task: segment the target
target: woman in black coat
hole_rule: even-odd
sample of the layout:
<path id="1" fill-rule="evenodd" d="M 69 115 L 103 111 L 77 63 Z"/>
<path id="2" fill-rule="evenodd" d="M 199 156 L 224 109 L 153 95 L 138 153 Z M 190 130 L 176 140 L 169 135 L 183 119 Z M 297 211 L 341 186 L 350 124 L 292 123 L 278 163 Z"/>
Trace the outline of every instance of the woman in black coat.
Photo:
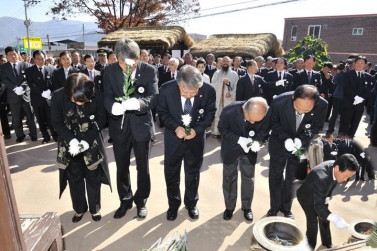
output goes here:
<path id="1" fill-rule="evenodd" d="M 63 88 L 57 90 L 52 94 L 51 108 L 52 124 L 58 134 L 58 148 L 57 163 L 60 173 L 60 197 L 66 186 L 68 180 L 73 207 L 76 213 L 71 220 L 75 223 L 81 220 L 88 207 L 94 221 L 99 221 L 101 218 L 100 210 L 101 206 L 100 201 L 100 192 L 101 182 L 110 185 L 111 188 L 106 157 L 100 132 L 106 121 L 106 112 L 104 108 L 102 92 L 95 93 L 94 84 L 85 74 L 79 73 L 74 73 L 68 77 Z M 86 187 L 88 201 L 86 200 L 85 188 Z"/>

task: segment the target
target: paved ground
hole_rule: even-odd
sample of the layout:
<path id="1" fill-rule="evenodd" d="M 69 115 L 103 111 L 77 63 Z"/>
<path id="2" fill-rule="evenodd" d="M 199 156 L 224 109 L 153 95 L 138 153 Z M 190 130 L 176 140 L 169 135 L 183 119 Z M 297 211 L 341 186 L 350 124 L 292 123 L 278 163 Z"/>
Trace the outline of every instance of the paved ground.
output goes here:
<path id="1" fill-rule="evenodd" d="M 134 251 L 149 247 L 161 237 L 165 239 L 173 235 L 176 231 L 181 234 L 186 230 L 188 234 L 188 244 L 189 250 L 197 251 L 234 250 L 239 251 L 248 250 L 251 244 L 252 228 L 255 222 L 264 216 L 269 208 L 268 171 L 269 156 L 265 146 L 259 153 L 255 176 L 255 193 L 252 208 L 254 215 L 254 220 L 251 224 L 244 220 L 239 201 L 232 221 L 223 221 L 222 216 L 224 208 L 222 189 L 222 166 L 220 156 L 220 141 L 209 136 L 207 137 L 206 152 L 200 179 L 199 193 L 200 197 L 198 205 L 201 217 L 197 220 L 191 220 L 187 214 L 187 210 L 181 207 L 177 220 L 173 222 L 167 221 L 165 216 L 168 205 L 167 201 L 163 170 L 163 132 L 158 128 L 157 140 L 152 144 L 151 151 L 150 166 L 152 189 L 147 205 L 149 213 L 145 220 L 137 220 L 136 215 L 136 207 L 132 208 L 124 218 L 117 220 L 113 219 L 114 211 L 119 207 L 115 178 L 116 168 L 113 155 L 112 146 L 106 143 L 111 177 L 113 184 L 112 194 L 108 186 L 102 186 L 102 212 L 103 217 L 100 222 L 93 222 L 89 213 L 85 214 L 81 222 L 75 224 L 70 221 L 74 214 L 72 207 L 68 190 L 58 200 L 58 171 L 55 165 L 56 151 L 56 143 L 52 143 L 41 145 L 41 138 L 36 142 L 31 142 L 29 137 L 23 142 L 15 144 L 15 136 L 5 142 L 19 213 L 24 214 L 41 214 L 52 211 L 60 213 L 61 219 L 65 250 L 72 251 L 102 250 L 107 251 Z M 338 186 L 335 190 L 330 205 L 330 210 L 342 216 L 349 222 L 364 218 L 377 220 L 376 210 L 377 206 L 377 181 L 355 182 L 353 177 L 349 182 Z M 356 136 L 359 142 L 365 147 L 373 162 L 377 164 L 377 148 L 368 148 L 367 127 L 369 120 L 364 117 Z M 334 245 L 340 245 L 346 241 L 350 235 L 347 230 L 339 230 L 331 225 Z M 305 233 L 305 219 L 304 214 L 295 198 L 292 211 L 301 230 Z M 132 185 L 136 184 L 135 175 L 135 162 L 132 158 Z M 103 131 L 107 140 L 107 130 Z M 295 184 L 299 187 L 300 181 Z M 181 192 L 184 187 L 182 183 Z"/>

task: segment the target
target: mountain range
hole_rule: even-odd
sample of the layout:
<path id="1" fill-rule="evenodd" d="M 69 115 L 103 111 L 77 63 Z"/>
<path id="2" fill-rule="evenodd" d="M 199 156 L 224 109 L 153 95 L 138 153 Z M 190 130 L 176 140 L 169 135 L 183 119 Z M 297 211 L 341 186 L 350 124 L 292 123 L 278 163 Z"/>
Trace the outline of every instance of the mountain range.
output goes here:
<path id="1" fill-rule="evenodd" d="M 52 20 L 44 22 L 32 22 L 29 28 L 29 37 L 41 37 L 43 42 L 47 42 L 47 34 L 50 38 L 50 42 L 68 39 L 74 40 L 79 42 L 83 42 L 83 31 L 84 29 L 85 44 L 88 46 L 95 46 L 97 42 L 105 35 L 98 32 L 102 32 L 95 23 L 89 22 L 84 22 L 69 20 Z M 23 40 L 17 41 L 18 36 L 22 38 L 27 34 L 25 25 L 24 24 L 24 20 L 11 17 L 0 17 L 0 47 L 5 47 L 9 45 L 15 46 L 19 43 L 22 44 Z"/>

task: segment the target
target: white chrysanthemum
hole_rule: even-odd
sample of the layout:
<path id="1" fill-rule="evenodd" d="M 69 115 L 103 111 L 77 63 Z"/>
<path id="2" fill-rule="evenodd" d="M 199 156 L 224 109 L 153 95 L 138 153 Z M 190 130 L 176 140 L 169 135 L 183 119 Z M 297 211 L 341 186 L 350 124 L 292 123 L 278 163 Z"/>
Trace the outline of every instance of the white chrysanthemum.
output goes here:
<path id="1" fill-rule="evenodd" d="M 124 60 L 127 65 L 133 66 L 135 62 L 133 59 L 126 58 L 125 60 Z"/>
<path id="2" fill-rule="evenodd" d="M 189 126 L 191 122 L 192 119 L 190 115 L 188 114 L 184 115 L 182 115 L 182 121 L 184 125 L 185 126 Z"/>
<path id="3" fill-rule="evenodd" d="M 74 145 L 70 145 L 69 149 L 69 153 L 73 156 L 75 156 L 80 153 L 80 146 L 77 144 L 72 144 Z"/>
<path id="4" fill-rule="evenodd" d="M 250 149 L 252 150 L 250 151 L 257 152 L 260 150 L 260 145 L 258 141 L 254 141 L 252 144 Z"/>

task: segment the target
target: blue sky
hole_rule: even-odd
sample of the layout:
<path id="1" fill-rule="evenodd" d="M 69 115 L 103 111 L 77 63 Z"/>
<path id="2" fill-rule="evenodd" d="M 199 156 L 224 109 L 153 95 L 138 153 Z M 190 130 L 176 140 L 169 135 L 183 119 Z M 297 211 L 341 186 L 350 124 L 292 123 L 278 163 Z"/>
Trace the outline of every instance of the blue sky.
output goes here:
<path id="1" fill-rule="evenodd" d="M 268 32 L 273 33 L 281 40 L 283 36 L 284 22 L 284 18 L 292 17 L 313 16 L 344 15 L 369 14 L 375 14 L 376 9 L 371 6 L 376 4 L 375 0 L 297 0 L 294 2 L 278 4 L 289 0 L 253 0 L 249 1 L 243 0 L 199 0 L 201 7 L 201 15 L 207 15 L 216 14 L 211 16 L 190 20 L 182 26 L 190 33 L 195 33 L 207 35 L 215 34 L 238 33 L 261 33 Z M 24 9 L 22 0 L 0 0 L 0 17 L 8 16 L 25 19 Z M 53 17 L 44 15 L 50 6 L 52 6 L 52 0 L 41 0 L 37 6 L 28 9 L 28 17 L 35 22 L 48 21 Z M 82 15 L 78 18 L 71 18 L 73 19 L 87 22 L 96 20 L 92 17 Z M 230 12 L 226 14 L 217 14 L 215 13 Z"/>

